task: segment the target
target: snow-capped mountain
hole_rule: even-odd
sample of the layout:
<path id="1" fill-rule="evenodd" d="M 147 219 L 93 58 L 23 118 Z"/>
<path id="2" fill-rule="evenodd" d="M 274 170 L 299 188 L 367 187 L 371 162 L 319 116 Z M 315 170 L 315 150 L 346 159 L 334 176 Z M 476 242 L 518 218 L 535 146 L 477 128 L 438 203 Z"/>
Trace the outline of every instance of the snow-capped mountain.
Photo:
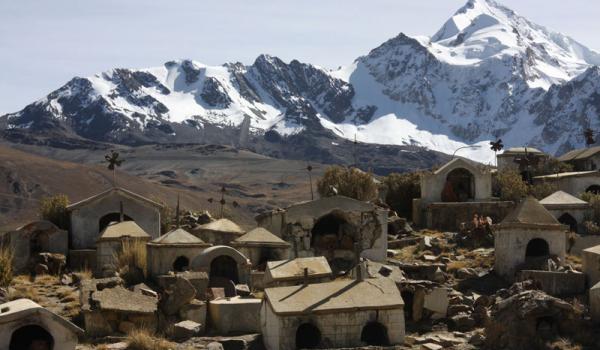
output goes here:
<path id="1" fill-rule="evenodd" d="M 368 143 L 423 146 L 433 150 L 450 153 L 467 144 L 474 144 L 475 148 L 461 150 L 461 155 L 486 162 L 493 156 L 486 142 L 499 137 L 509 146 L 528 144 L 553 153 L 559 153 L 582 145 L 581 129 L 588 127 L 599 128 L 600 90 L 599 73 L 600 55 L 572 39 L 531 22 L 492 0 L 471 0 L 430 37 L 409 37 L 403 34 L 389 40 L 348 66 L 332 72 L 297 60 L 286 63 L 275 57 L 260 55 L 251 66 L 233 62 L 213 68 L 191 60 L 170 61 L 160 67 L 136 70 L 116 69 L 86 78 L 75 78 L 59 89 L 20 111 L 0 118 L 0 127 L 12 129 L 45 130 L 49 129 L 70 130 L 82 137 L 96 140 L 126 143 L 173 141 L 188 142 L 210 139 L 219 127 L 236 126 L 249 118 L 251 129 L 256 135 L 291 135 L 329 131 L 339 136 Z"/>

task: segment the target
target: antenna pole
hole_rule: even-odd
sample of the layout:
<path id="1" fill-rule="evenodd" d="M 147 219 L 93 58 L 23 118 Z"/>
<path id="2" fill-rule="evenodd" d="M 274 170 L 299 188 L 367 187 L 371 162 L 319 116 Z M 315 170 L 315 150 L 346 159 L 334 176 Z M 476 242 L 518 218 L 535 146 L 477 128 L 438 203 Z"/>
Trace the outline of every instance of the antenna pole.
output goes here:
<path id="1" fill-rule="evenodd" d="M 180 228 L 180 196 L 178 193 L 177 199 L 176 216 L 176 227 L 179 228 Z"/>

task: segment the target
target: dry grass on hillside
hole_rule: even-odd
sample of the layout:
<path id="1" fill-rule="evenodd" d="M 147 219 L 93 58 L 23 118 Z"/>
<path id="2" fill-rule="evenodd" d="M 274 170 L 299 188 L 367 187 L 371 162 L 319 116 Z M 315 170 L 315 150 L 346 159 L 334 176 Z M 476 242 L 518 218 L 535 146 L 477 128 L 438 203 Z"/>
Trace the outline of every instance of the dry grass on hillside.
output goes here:
<path id="1" fill-rule="evenodd" d="M 157 337 L 156 335 L 149 331 L 145 329 L 135 329 L 127 334 L 127 338 L 126 340 L 129 345 L 127 349 L 132 350 L 167 350 L 174 349 L 177 345 L 162 338 Z"/>
<path id="2" fill-rule="evenodd" d="M 4 246 L 0 244 L 0 287 L 4 287 L 8 286 L 11 282 L 13 278 L 12 262 L 13 258 L 13 254 L 9 247 Z"/>

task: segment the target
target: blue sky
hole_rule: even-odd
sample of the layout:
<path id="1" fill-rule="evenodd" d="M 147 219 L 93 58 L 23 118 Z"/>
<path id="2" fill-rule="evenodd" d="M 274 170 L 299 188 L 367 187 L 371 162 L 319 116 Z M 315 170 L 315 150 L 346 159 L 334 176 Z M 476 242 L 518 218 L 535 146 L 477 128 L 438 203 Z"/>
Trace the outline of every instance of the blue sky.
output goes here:
<path id="1" fill-rule="evenodd" d="M 268 53 L 286 60 L 297 59 L 330 68 L 351 63 L 354 59 L 401 32 L 411 35 L 433 35 L 456 10 L 465 4 L 466 0 L 258 0 L 51 0 L 0 0 L 0 115 L 16 111 L 60 86 L 74 76 L 85 76 L 114 67 L 146 67 L 159 65 L 171 59 L 189 58 L 208 64 L 220 64 L 231 61 L 239 61 L 250 64 L 259 53 Z M 504 4 L 533 21 L 571 36 L 594 49 L 600 49 L 599 23 L 600 5 L 597 0 L 503 0 Z"/>

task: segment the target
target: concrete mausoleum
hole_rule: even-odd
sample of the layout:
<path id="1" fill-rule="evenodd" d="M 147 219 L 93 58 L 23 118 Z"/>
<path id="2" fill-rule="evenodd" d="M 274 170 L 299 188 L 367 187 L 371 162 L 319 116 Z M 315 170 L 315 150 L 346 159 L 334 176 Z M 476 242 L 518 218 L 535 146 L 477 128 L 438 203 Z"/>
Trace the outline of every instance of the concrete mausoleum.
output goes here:
<path id="1" fill-rule="evenodd" d="M 17 272 L 25 272 L 30 266 L 31 259 L 35 259 L 39 253 L 55 253 L 64 255 L 66 257 L 68 254 L 68 232 L 60 229 L 55 225 L 48 221 L 42 220 L 30 223 L 19 228 L 13 231 L 6 232 L 5 234 L 0 235 L 0 245 L 9 246 L 13 255 L 13 269 Z"/>
<path id="2" fill-rule="evenodd" d="M 600 169 L 600 146 L 593 147 L 589 147 L 577 149 L 568 152 L 559 157 L 558 160 L 572 165 L 575 171 L 587 171 L 596 170 Z"/>
<path id="3" fill-rule="evenodd" d="M 510 170 L 516 171 L 524 175 L 528 171 L 526 166 L 518 161 L 526 156 L 529 160 L 531 165 L 542 167 L 547 161 L 551 157 L 538 149 L 530 147 L 514 147 L 505 150 L 503 153 L 497 155 L 497 167 L 499 171 Z"/>
<path id="4" fill-rule="evenodd" d="M 0 349 L 13 350 L 41 349 L 74 350 L 78 342 L 78 336 L 83 334 L 83 330 L 67 320 L 32 301 L 28 299 L 18 299 L 0 305 Z"/>
<path id="5" fill-rule="evenodd" d="M 547 210 L 533 197 L 527 197 L 518 204 L 516 209 L 512 212 L 499 224 L 494 226 L 495 263 L 494 268 L 498 274 L 510 280 L 515 279 L 515 273 L 523 269 L 536 270 L 537 264 L 546 262 L 550 257 L 558 257 L 563 263 L 566 253 L 566 245 L 568 226 L 560 224 L 552 214 Z"/>
<path id="6" fill-rule="evenodd" d="M 240 226 L 230 220 L 225 218 L 221 218 L 212 222 L 202 225 L 197 226 L 191 229 L 190 232 L 205 242 L 215 245 L 229 245 L 234 240 L 242 236 L 245 232 Z"/>
<path id="7" fill-rule="evenodd" d="M 157 238 L 160 234 L 161 225 L 160 212 L 162 205 L 144 197 L 122 188 L 115 187 L 77 203 L 72 204 L 67 207 L 70 217 L 70 229 L 71 249 L 91 249 L 95 248 L 97 240 L 103 230 L 112 222 L 120 221 L 121 210 L 125 221 L 134 221 L 153 238 Z"/>
<path id="8" fill-rule="evenodd" d="M 329 264 L 325 258 L 321 257 L 316 257 L 298 258 L 289 260 L 273 261 L 268 262 L 265 270 L 264 281 L 264 285 L 268 287 L 281 286 L 288 286 L 309 283 L 316 283 L 328 281 L 332 279 L 333 273 Z"/>
<path id="9" fill-rule="evenodd" d="M 357 259 L 357 255 L 376 261 L 385 261 L 387 257 L 387 221 L 388 211 L 372 204 L 341 196 L 333 196 L 296 204 L 285 209 L 281 209 L 261 214 L 256 217 L 258 225 L 266 229 L 291 244 L 291 257 L 325 256 L 334 269 L 340 269 L 345 270 L 351 268 Z"/>
<path id="10" fill-rule="evenodd" d="M 291 245 L 287 242 L 276 236 L 267 230 L 261 227 L 257 227 L 231 242 L 231 246 L 233 246 L 243 254 L 249 258 L 254 268 L 260 270 L 264 270 L 268 261 L 281 260 L 289 259 L 290 255 L 290 249 Z"/>
<path id="11" fill-rule="evenodd" d="M 323 283 L 295 286 L 269 288 L 265 289 L 264 299 L 261 310 L 261 325 L 263 341 L 267 350 L 289 350 L 313 348 L 350 348 L 368 345 L 379 346 L 402 344 L 404 340 L 405 329 L 404 314 L 404 303 L 396 285 L 391 279 L 383 278 L 364 280 L 341 280 Z"/>
<path id="12" fill-rule="evenodd" d="M 561 223 L 568 226 L 572 232 L 579 232 L 587 216 L 591 214 L 591 208 L 589 203 L 563 191 L 558 191 L 541 200 L 540 203 Z"/>
<path id="13" fill-rule="evenodd" d="M 421 198 L 413 200 L 413 222 L 418 226 L 442 230 L 457 230 L 462 223 L 471 221 L 475 214 L 492 218 L 493 221 L 499 221 L 504 218 L 513 207 L 513 202 L 498 201 L 492 197 L 492 177 L 489 167 L 461 158 L 455 158 L 437 170 L 422 174 L 420 183 L 421 191 Z"/>
<path id="14" fill-rule="evenodd" d="M 147 263 L 148 275 L 153 277 L 165 274 L 171 271 L 176 272 L 181 272 L 189 269 L 191 261 L 203 251 L 212 245 L 205 242 L 181 228 L 177 228 L 151 241 L 147 245 Z"/>

